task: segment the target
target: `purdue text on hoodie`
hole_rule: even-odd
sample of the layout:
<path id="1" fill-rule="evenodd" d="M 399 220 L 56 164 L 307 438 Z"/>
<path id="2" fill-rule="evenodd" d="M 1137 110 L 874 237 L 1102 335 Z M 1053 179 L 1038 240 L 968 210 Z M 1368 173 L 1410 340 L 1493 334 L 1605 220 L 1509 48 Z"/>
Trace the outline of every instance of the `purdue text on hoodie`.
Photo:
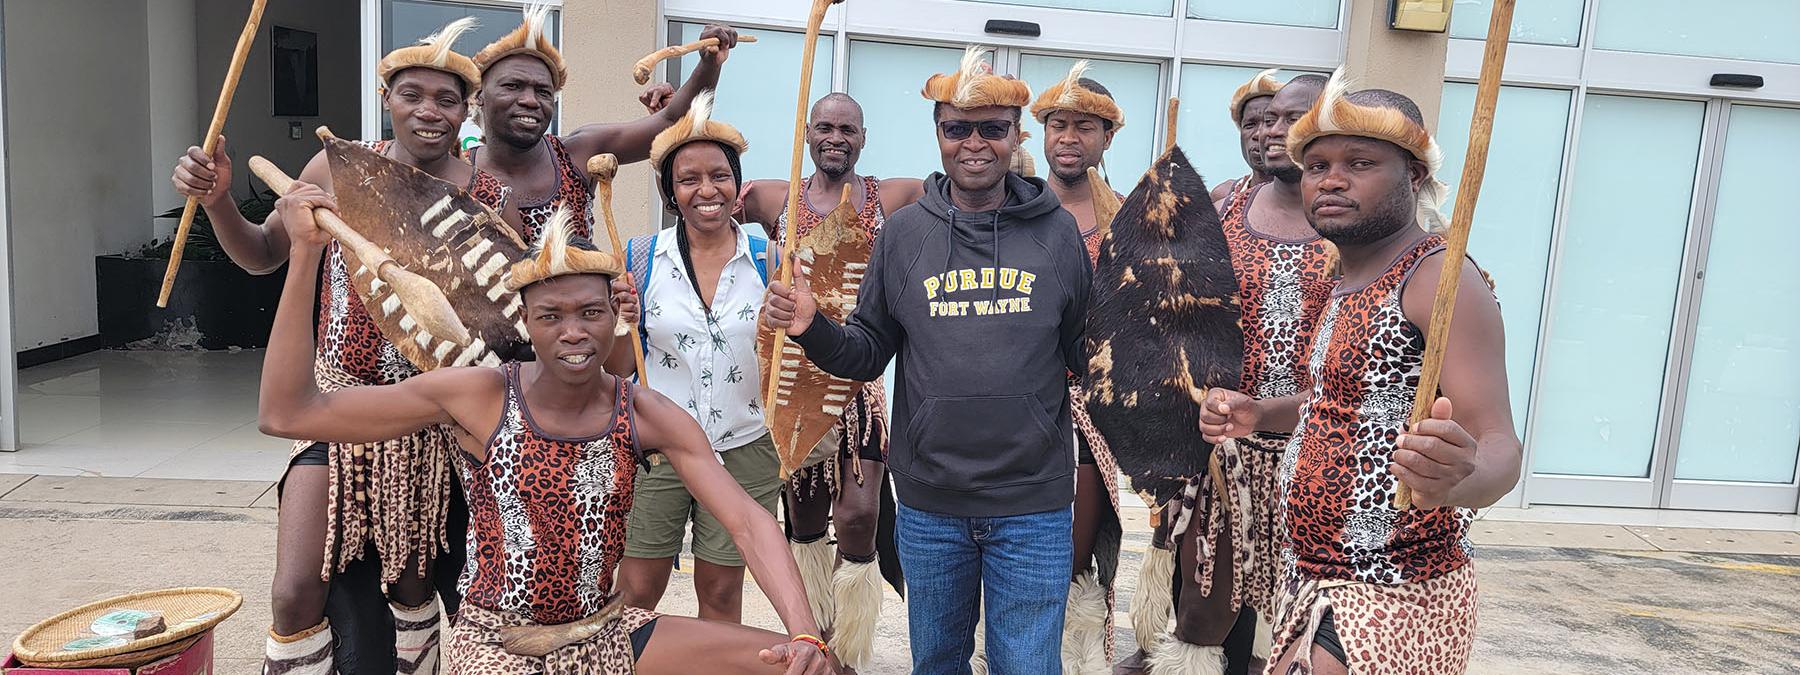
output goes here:
<path id="1" fill-rule="evenodd" d="M 913 508 L 952 516 L 987 517 L 1036 513 L 1069 506 L 1073 498 L 1074 448 L 1066 374 L 1087 372 L 1082 340 L 1092 272 L 1075 223 L 1041 179 L 1007 175 L 1007 202 L 995 211 L 963 212 L 951 204 L 948 178 L 936 172 L 925 181 L 925 196 L 891 216 L 877 240 L 852 317 L 841 327 L 820 314 L 797 341 L 819 368 L 841 377 L 867 381 L 880 376 L 889 360 L 898 354 L 889 462 L 901 501 Z"/>

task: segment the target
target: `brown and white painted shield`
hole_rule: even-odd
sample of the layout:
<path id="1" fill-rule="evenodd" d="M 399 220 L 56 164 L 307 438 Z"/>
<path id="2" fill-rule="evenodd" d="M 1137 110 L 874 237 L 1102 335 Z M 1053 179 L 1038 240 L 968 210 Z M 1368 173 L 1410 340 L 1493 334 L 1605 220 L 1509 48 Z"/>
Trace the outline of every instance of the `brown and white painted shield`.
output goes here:
<path id="1" fill-rule="evenodd" d="M 861 384 L 822 372 L 806 357 L 802 348 L 791 339 L 783 341 L 781 377 L 775 391 L 776 401 L 765 401 L 765 420 L 781 460 L 783 477 L 804 465 L 811 451 L 839 421 Z M 820 312 L 841 323 L 851 314 L 872 253 L 872 245 L 858 223 L 857 208 L 845 198 L 820 223 L 798 239 L 794 251 L 808 279 Z M 758 336 L 758 355 L 766 375 L 775 333 L 762 329 Z"/>
<path id="2" fill-rule="evenodd" d="M 1171 148 L 1156 162 L 1121 205 L 1101 246 L 1094 272 L 1086 338 L 1090 366 L 1084 384 L 1088 412 L 1132 486 L 1148 502 L 1156 506 L 1178 496 L 1189 478 L 1205 473 L 1212 448 L 1198 433 L 1199 408 L 1208 387 L 1240 387 L 1242 350 L 1238 287 L 1220 222 L 1201 177 L 1178 148 Z"/>
<path id="3" fill-rule="evenodd" d="M 324 140 L 339 213 L 352 228 L 385 251 L 401 266 L 430 280 L 443 291 L 474 339 L 464 347 L 430 334 L 408 314 L 390 288 L 348 250 L 343 253 L 357 293 L 383 334 L 413 364 L 425 372 L 442 366 L 497 365 L 504 360 L 523 357 L 530 346 L 524 332 L 522 301 L 517 293 L 505 290 L 502 280 L 509 266 L 524 255 L 526 244 L 499 215 L 460 188 L 416 168 L 389 159 L 361 145 L 329 137 Z"/>

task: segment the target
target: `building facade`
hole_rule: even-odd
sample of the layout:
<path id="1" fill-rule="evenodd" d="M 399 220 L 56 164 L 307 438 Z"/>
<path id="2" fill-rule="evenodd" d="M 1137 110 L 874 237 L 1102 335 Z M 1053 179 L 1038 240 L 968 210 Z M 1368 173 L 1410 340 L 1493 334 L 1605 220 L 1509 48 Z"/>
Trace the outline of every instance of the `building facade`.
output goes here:
<path id="1" fill-rule="evenodd" d="M 1599 507 L 1776 514 L 1800 524 L 1800 350 L 1800 269 L 1787 260 L 1800 246 L 1800 217 L 1783 200 L 1783 160 L 1800 155 L 1800 2 L 1753 0 L 1700 7 L 1672 0 L 1536 0 L 1519 3 L 1471 253 L 1493 275 L 1504 314 L 1513 410 L 1526 446 L 1526 478 L 1503 505 Z M 1228 93 L 1262 67 L 1322 74 L 1347 61 L 1359 84 L 1402 90 L 1436 117 L 1447 183 L 1458 184 L 1490 0 L 1456 1 L 1448 37 L 1387 30 L 1388 0 L 1291 0 L 1274 4 L 1213 0 L 851 0 L 828 13 L 815 58 L 813 96 L 844 90 L 864 104 L 869 139 L 860 170 L 877 176 L 924 175 L 937 168 L 928 103 L 917 94 L 927 75 L 954 68 L 966 43 L 993 46 L 992 65 L 1040 89 L 1060 79 L 1076 58 L 1091 61 L 1090 75 L 1112 90 L 1127 115 L 1104 168 L 1115 188 L 1128 191 L 1162 145 L 1168 97 L 1180 98 L 1177 137 L 1211 183 L 1244 174 L 1225 104 Z M 562 43 L 574 78 L 563 99 L 562 126 L 640 115 L 628 64 L 658 46 L 693 40 L 706 22 L 728 23 L 761 39 L 732 52 L 716 115 L 741 127 L 751 143 L 743 165 L 751 177 L 785 178 L 806 6 L 804 0 L 563 0 L 559 8 Z M 366 138 L 383 131 L 372 71 L 379 55 L 466 13 L 482 17 L 484 27 L 466 43 L 475 45 L 515 26 L 519 3 L 505 0 L 353 0 L 359 30 L 357 123 Z M 622 172 L 619 211 L 630 228 L 660 222 L 647 169 Z M 661 79 L 677 82 L 696 62 L 691 56 L 661 68 Z M 208 101 L 218 78 L 202 58 L 198 98 Z M 14 187 L 20 182 L 17 152 L 10 154 Z"/>

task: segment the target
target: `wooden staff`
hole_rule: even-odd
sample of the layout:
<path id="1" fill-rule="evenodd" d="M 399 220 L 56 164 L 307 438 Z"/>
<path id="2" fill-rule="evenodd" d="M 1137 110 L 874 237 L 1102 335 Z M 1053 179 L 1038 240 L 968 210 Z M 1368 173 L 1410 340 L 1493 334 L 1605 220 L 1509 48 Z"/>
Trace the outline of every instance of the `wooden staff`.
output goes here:
<path id="1" fill-rule="evenodd" d="M 1172 97 L 1168 100 L 1164 153 L 1176 146 L 1177 132 L 1177 124 L 1179 112 L 1179 98 Z"/>
<path id="2" fill-rule="evenodd" d="M 267 0 L 253 0 L 250 11 L 238 40 L 211 120 L 203 142 L 203 153 L 210 158 L 215 153 L 248 53 L 257 33 Z M 169 300 L 198 204 L 198 198 L 190 195 L 185 201 L 157 301 L 157 307 L 166 308 Z M 216 186 L 229 192 L 230 185 Z"/>
<path id="3" fill-rule="evenodd" d="M 620 256 L 621 262 L 625 262 L 625 248 L 618 233 L 612 207 L 613 182 L 619 167 L 617 157 L 609 152 L 591 157 L 586 169 L 595 183 L 595 189 L 611 244 L 616 255 Z M 627 324 L 628 333 L 633 349 L 639 385 L 647 387 L 647 375 L 642 340 L 636 323 Z M 635 282 L 628 270 L 623 277 L 635 289 Z M 639 312 L 643 311 L 642 298 L 640 298 Z"/>
<path id="4" fill-rule="evenodd" d="M 1475 208 L 1483 180 L 1514 8 L 1516 0 L 1496 0 L 1493 6 L 1470 127 L 1468 147 L 1450 228 L 1445 235 L 1446 246 L 1427 333 L 1427 342 L 1410 422 L 1415 425 L 1430 417 L 1431 408 L 1438 396 L 1438 387 L 1459 285 L 1461 267 L 1464 261 Z M 1412 506 L 1412 490 L 1407 484 L 1399 483 L 1394 500 L 1395 508 L 1405 510 Z"/>
<path id="5" fill-rule="evenodd" d="M 801 70 L 795 114 L 794 132 L 785 224 L 782 241 L 787 246 L 794 246 L 797 238 L 795 224 L 799 214 L 802 185 L 801 180 L 808 109 L 815 51 L 822 21 L 830 5 L 843 2 L 843 0 L 812 0 L 803 47 Z M 772 409 L 777 403 L 777 392 L 786 337 L 785 329 L 775 329 L 766 386 L 765 406 Z M 791 285 L 793 273 L 790 265 L 778 263 L 780 282 Z"/>
<path id="6" fill-rule="evenodd" d="M 721 41 L 717 38 L 706 38 L 691 43 L 666 47 L 650 54 L 637 61 L 633 68 L 633 77 L 637 84 L 642 85 L 648 83 L 655 65 L 661 61 L 681 56 L 710 47 L 718 46 Z M 737 43 L 755 43 L 758 39 L 753 35 L 738 35 Z"/>
<path id="7" fill-rule="evenodd" d="M 441 289 L 427 279 L 404 269 L 391 256 L 350 227 L 336 212 L 326 209 L 314 209 L 314 217 L 319 226 L 357 257 L 363 265 L 375 270 L 377 278 L 391 285 L 403 308 L 427 333 L 462 346 L 470 344 L 471 336 Z M 262 156 L 254 156 L 247 162 L 252 173 L 269 185 L 277 194 L 287 194 L 295 181 Z"/>

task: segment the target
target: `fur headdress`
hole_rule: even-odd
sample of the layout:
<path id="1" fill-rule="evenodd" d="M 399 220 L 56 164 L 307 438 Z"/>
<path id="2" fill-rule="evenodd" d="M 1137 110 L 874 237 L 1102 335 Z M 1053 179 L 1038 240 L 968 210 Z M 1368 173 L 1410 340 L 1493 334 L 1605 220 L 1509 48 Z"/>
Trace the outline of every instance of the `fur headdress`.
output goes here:
<path id="1" fill-rule="evenodd" d="M 511 32 L 485 47 L 472 60 L 483 74 L 496 63 L 510 56 L 521 54 L 531 55 L 543 61 L 550 71 L 553 87 L 559 91 L 567 82 L 567 67 L 560 52 L 552 43 L 545 30 L 549 15 L 549 6 L 537 4 L 525 5 L 523 22 Z"/>
<path id="2" fill-rule="evenodd" d="M 708 90 L 696 95 L 687 114 L 655 137 L 651 146 L 649 158 L 652 166 L 660 170 L 664 161 L 677 149 L 694 141 L 713 141 L 729 146 L 741 155 L 748 150 L 748 142 L 736 128 L 724 122 L 710 119 L 714 101 L 714 91 Z"/>
<path id="3" fill-rule="evenodd" d="M 1123 112 L 1112 97 L 1086 88 L 1080 82 L 1089 67 L 1089 61 L 1081 60 L 1073 65 L 1064 79 L 1044 90 L 1030 108 L 1032 116 L 1041 123 L 1045 122 L 1050 113 L 1057 110 L 1066 110 L 1093 115 L 1111 122 L 1114 129 L 1122 128 L 1125 123 Z"/>
<path id="4" fill-rule="evenodd" d="M 962 110 L 990 106 L 1000 106 L 1022 108 L 1031 102 L 1030 88 L 1025 82 L 992 74 L 992 69 L 982 58 L 989 50 L 985 47 L 971 45 L 967 48 L 957 72 L 933 75 L 928 79 L 921 92 L 926 99 L 951 105 Z"/>
<path id="5" fill-rule="evenodd" d="M 616 253 L 588 250 L 572 246 L 570 241 L 572 212 L 565 205 L 558 208 L 541 234 L 536 255 L 513 263 L 509 269 L 503 286 L 508 290 L 516 292 L 534 283 L 561 276 L 580 274 L 599 274 L 616 277 L 623 272 L 623 267 Z"/>
<path id="6" fill-rule="evenodd" d="M 1430 176 L 1418 194 L 1418 223 L 1428 231 L 1439 232 L 1447 226 L 1440 210 L 1448 191 L 1447 186 L 1435 176 L 1443 164 L 1442 152 L 1428 130 L 1398 109 L 1385 106 L 1362 105 L 1348 100 L 1348 84 L 1340 67 L 1329 80 L 1322 94 L 1311 109 L 1290 128 L 1287 138 L 1288 153 L 1297 165 L 1303 164 L 1301 157 L 1308 144 L 1322 137 L 1334 135 L 1358 136 L 1391 142 L 1426 163 Z"/>
<path id="7" fill-rule="evenodd" d="M 1270 68 L 1257 73 L 1247 82 L 1236 89 L 1229 102 L 1229 112 L 1234 124 L 1241 124 L 1243 109 L 1247 102 L 1255 98 L 1275 95 L 1284 85 L 1273 76 L 1280 69 L 1276 68 Z"/>
<path id="8" fill-rule="evenodd" d="M 416 44 L 396 49 L 388 53 L 378 62 L 377 71 L 378 77 L 384 90 L 389 85 L 394 74 L 402 70 L 415 67 L 427 68 L 448 73 L 461 79 L 466 88 L 466 92 L 472 95 L 479 86 L 480 70 L 470 58 L 452 50 L 453 43 L 465 33 L 476 27 L 477 23 L 473 17 L 464 17 L 447 25 L 437 32 L 422 39 Z"/>

